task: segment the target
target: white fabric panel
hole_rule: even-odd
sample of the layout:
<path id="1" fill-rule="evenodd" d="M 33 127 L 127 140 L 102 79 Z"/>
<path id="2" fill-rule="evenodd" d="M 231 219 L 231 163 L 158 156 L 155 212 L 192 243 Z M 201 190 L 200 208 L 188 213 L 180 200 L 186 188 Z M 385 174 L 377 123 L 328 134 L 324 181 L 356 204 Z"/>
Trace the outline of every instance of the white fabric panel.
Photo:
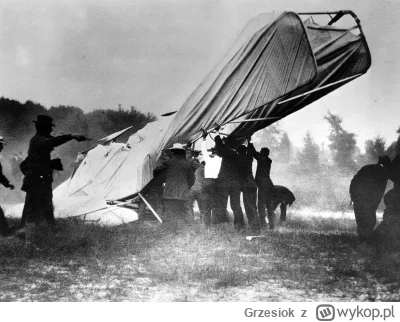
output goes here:
<path id="1" fill-rule="evenodd" d="M 152 171 L 160 146 L 160 142 L 165 130 L 173 117 L 164 117 L 158 121 L 150 123 L 129 138 L 127 144 L 117 143 L 112 143 L 108 146 L 99 145 L 90 151 L 80 165 L 73 177 L 69 179 L 54 190 L 53 195 L 56 216 L 74 216 L 102 208 L 106 206 L 105 200 L 115 200 L 139 192 L 152 178 Z M 118 213 L 124 218 L 137 220 L 137 214 L 131 210 L 118 207 L 112 211 L 106 210 L 93 213 L 89 218 L 101 218 L 102 223 L 108 217 L 112 218 L 116 217 L 114 213 Z"/>

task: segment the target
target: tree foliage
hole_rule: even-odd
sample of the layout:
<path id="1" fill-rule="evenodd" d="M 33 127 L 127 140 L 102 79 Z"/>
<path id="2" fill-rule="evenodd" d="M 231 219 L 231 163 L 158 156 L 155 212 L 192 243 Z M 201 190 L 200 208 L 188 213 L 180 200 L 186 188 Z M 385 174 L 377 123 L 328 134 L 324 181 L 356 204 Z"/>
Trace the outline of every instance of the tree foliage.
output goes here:
<path id="1" fill-rule="evenodd" d="M 373 140 L 369 140 L 365 141 L 365 156 L 367 163 L 375 163 L 378 159 L 378 157 L 383 155 L 387 152 L 385 148 L 386 142 L 384 138 L 380 136 L 376 136 Z"/>
<path id="2" fill-rule="evenodd" d="M 7 143 L 7 154 L 11 154 L 20 151 L 26 156 L 30 138 L 35 134 L 35 128 L 33 122 L 39 114 L 45 114 L 51 116 L 54 120 L 55 126 L 53 131 L 53 135 L 57 135 L 73 133 L 81 133 L 95 140 L 100 139 L 110 134 L 128 127 L 133 126 L 127 133 L 118 139 L 121 142 L 125 142 L 129 136 L 145 126 L 149 122 L 155 120 L 155 116 L 149 113 L 145 114 L 139 111 L 133 106 L 128 110 L 124 110 L 120 105 L 118 110 L 96 110 L 85 114 L 80 108 L 71 106 L 59 106 L 48 109 L 41 105 L 32 101 L 28 101 L 23 104 L 17 101 L 1 97 L 0 100 L 0 135 L 4 136 Z M 61 158 L 64 165 L 65 170 L 61 175 L 60 180 L 64 179 L 70 174 L 69 167 L 76 157 L 78 152 L 86 149 L 95 144 L 95 141 L 88 141 L 80 143 L 72 141 L 59 147 L 55 151 L 53 157 L 57 156 Z"/>
<path id="3" fill-rule="evenodd" d="M 276 122 L 269 126 L 256 132 L 252 138 L 254 144 L 257 149 L 261 149 L 263 147 L 269 147 L 272 158 L 277 158 L 279 162 L 286 163 L 290 161 L 292 150 L 292 144 L 287 133 L 281 129 L 280 123 Z"/>
<path id="4" fill-rule="evenodd" d="M 292 144 L 287 133 L 285 132 L 284 132 L 280 141 L 279 147 L 278 150 L 278 160 L 283 163 L 287 163 L 290 162 L 292 151 Z"/>
<path id="5" fill-rule="evenodd" d="M 302 150 L 298 153 L 297 157 L 300 165 L 302 169 L 309 171 L 318 170 L 320 166 L 320 150 L 318 144 L 317 145 L 308 130 L 303 140 L 304 144 Z"/>
<path id="6" fill-rule="evenodd" d="M 395 145 L 395 155 L 399 154 L 400 153 L 400 126 L 399 129 L 395 132 L 398 134 L 399 134 L 398 138 Z"/>
<path id="7" fill-rule="evenodd" d="M 399 135 L 396 141 L 392 142 L 387 148 L 385 152 L 386 155 L 389 155 L 392 160 L 395 156 L 396 155 L 400 153 L 400 126 L 399 129 L 395 132 Z"/>
<path id="8" fill-rule="evenodd" d="M 271 153 L 276 153 L 276 152 L 279 148 L 281 139 L 283 134 L 283 132 L 278 122 L 276 122 L 269 126 L 256 132 L 253 136 L 253 141 L 256 148 L 268 147 L 270 149 Z"/>
<path id="9" fill-rule="evenodd" d="M 354 156 L 356 152 L 356 143 L 355 134 L 349 132 L 344 129 L 342 125 L 343 119 L 338 115 L 332 114 L 329 110 L 328 113 L 323 119 L 327 120 L 331 128 L 328 138 L 330 142 L 329 147 L 332 153 L 334 163 L 339 167 L 352 172 L 356 169 L 356 164 L 354 160 Z"/>

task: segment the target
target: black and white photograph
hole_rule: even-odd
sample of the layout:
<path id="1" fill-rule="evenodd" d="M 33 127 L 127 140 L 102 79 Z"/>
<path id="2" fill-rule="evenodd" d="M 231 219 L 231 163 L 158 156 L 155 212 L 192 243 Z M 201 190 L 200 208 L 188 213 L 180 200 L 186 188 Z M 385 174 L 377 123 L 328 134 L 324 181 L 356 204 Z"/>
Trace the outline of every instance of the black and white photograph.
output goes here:
<path id="1" fill-rule="evenodd" d="M 385 302 L 368 313 L 388 322 L 400 311 L 400 277 L 400 1 L 378 0 L 95 0 L 0 0 L 0 302 L 123 302 L 282 303 Z M 330 305 L 309 311 L 309 320 L 331 321 L 336 317 Z M 283 304 L 270 318 L 293 317 Z M 256 317 L 250 305 L 237 318 Z"/>

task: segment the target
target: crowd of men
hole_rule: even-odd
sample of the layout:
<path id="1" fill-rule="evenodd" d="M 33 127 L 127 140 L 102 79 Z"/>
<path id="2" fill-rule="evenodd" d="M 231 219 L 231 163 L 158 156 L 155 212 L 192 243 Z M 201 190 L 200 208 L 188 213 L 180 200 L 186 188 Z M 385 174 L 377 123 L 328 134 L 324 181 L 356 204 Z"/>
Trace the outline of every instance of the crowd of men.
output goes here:
<path id="1" fill-rule="evenodd" d="M 171 155 L 163 156 L 159 164 L 154 171 L 154 177 L 158 184 L 158 194 L 162 194 L 162 198 L 158 198 L 158 211 L 162 212 L 164 220 L 175 225 L 190 223 L 194 220 L 193 209 L 194 200 L 199 206 L 201 220 L 207 228 L 217 224 L 229 222 L 227 211 L 228 197 L 233 214 L 233 227 L 239 231 L 246 231 L 244 212 L 247 218 L 248 226 L 251 233 L 260 234 L 266 227 L 267 217 L 269 230 L 275 228 L 275 208 L 281 203 L 281 220 L 286 219 L 286 207 L 294 202 L 294 195 L 287 188 L 280 186 L 275 188 L 270 176 L 272 160 L 269 156 L 269 149 L 264 147 L 258 153 L 248 137 L 246 145 L 238 145 L 236 138 L 232 136 L 222 139 L 217 127 L 217 134 L 214 139 L 216 144 L 210 151 L 206 147 L 207 132 L 203 131 L 201 150 L 198 155 L 193 156 L 185 147 L 176 142 L 169 150 Z M 254 160 L 257 160 L 257 170 L 254 178 L 252 168 Z M 244 213 L 241 204 L 241 195 L 243 199 Z"/>
<path id="2" fill-rule="evenodd" d="M 204 131 L 200 155 L 196 160 L 187 155 L 187 151 L 181 144 L 176 144 L 170 149 L 172 156 L 166 158 L 154 171 L 154 175 L 159 181 L 159 191 L 162 195 L 163 207 L 158 207 L 159 211 L 164 213 L 165 221 L 187 223 L 193 220 L 193 204 L 196 199 L 199 206 L 202 221 L 208 228 L 212 225 L 227 222 L 227 203 L 229 198 L 232 211 L 234 228 L 239 231 L 245 231 L 244 213 L 246 214 L 249 231 L 258 235 L 268 225 L 269 229 L 275 229 L 275 208 L 281 203 L 281 220 L 286 220 L 286 207 L 294 202 L 295 198 L 292 192 L 287 188 L 273 184 L 270 175 L 272 161 L 269 156 L 269 149 L 264 147 L 258 153 L 248 137 L 246 145 L 239 145 L 234 137 L 230 136 L 223 140 L 218 132 L 215 138 L 215 145 L 211 150 L 206 150 L 206 139 L 208 134 Z M 366 165 L 357 172 L 350 184 L 350 196 L 353 203 L 358 235 L 360 242 L 388 248 L 400 248 L 400 155 L 397 155 L 392 161 L 389 156 L 380 156 L 377 164 Z M 382 222 L 377 227 L 376 212 L 383 198 L 385 205 L 385 209 Z M 388 179 L 394 182 L 394 187 L 385 194 Z M 254 178 L 252 168 L 253 160 L 257 160 L 257 170 Z M 241 195 L 243 199 L 244 212 L 241 205 Z"/>
<path id="3" fill-rule="evenodd" d="M 194 222 L 193 204 L 196 200 L 199 207 L 201 222 L 208 228 L 218 224 L 230 222 L 227 212 L 228 199 L 233 213 L 233 225 L 235 230 L 242 232 L 249 230 L 253 234 L 260 234 L 268 226 L 272 231 L 275 227 L 275 208 L 281 204 L 281 220 L 286 220 L 286 207 L 291 205 L 295 199 L 293 193 L 285 187 L 274 185 L 270 176 L 272 162 L 267 146 L 257 152 L 249 137 L 245 140 L 247 144 L 238 144 L 238 140 L 232 135 L 222 139 L 217 127 L 214 147 L 208 150 L 205 143 L 209 133 L 203 131 L 201 149 L 197 154 L 189 148 L 177 143 L 165 151 L 154 170 L 153 191 L 156 196 L 156 209 L 161 213 L 164 221 L 175 226 Z M 353 178 L 350 185 L 350 196 L 353 203 L 359 239 L 363 242 L 383 245 L 388 248 L 400 248 L 400 155 L 391 160 L 388 156 L 380 156 L 377 164 L 364 166 Z M 45 220 L 52 231 L 57 231 L 52 200 L 53 170 L 63 170 L 60 158 L 51 159 L 51 153 L 54 148 L 74 139 L 80 142 L 86 140 L 85 136 L 78 134 L 70 134 L 58 136 L 51 135 L 54 126 L 52 117 L 38 114 L 35 124 L 36 132 L 30 141 L 27 157 L 21 162 L 19 154 L 15 157 L 24 176 L 21 189 L 26 192 L 25 202 L 20 226 L 25 227 L 25 247 L 29 253 L 38 248 L 34 245 L 36 225 Z M 5 236 L 12 234 L 13 230 L 8 225 L 3 211 L 0 206 L 0 235 Z M 383 197 L 385 209 L 382 222 L 376 227 L 376 212 Z M 0 163 L 0 183 L 11 190 L 15 186 L 5 177 Z M 394 187 L 385 194 L 388 179 L 394 182 Z M 0 153 L 6 143 L 4 138 L 0 136 Z M 257 159 L 257 168 L 253 177 L 253 161 Z M 248 227 L 246 227 L 244 214 L 246 215 Z M 241 196 L 243 201 L 244 212 L 241 205 Z"/>
<path id="4" fill-rule="evenodd" d="M 264 148 L 258 153 L 249 139 L 246 145 L 237 145 L 237 141 L 232 137 L 223 140 L 219 134 L 215 138 L 215 147 L 210 150 L 206 149 L 206 138 L 208 134 L 204 131 L 200 154 L 194 157 L 192 151 L 176 143 L 168 150 L 171 155 L 162 157 L 158 166 L 154 171 L 155 182 L 159 181 L 159 186 L 153 189 L 162 195 L 161 209 L 164 221 L 177 225 L 194 221 L 193 206 L 195 199 L 199 205 L 202 222 L 208 227 L 212 225 L 229 222 L 227 211 L 228 197 L 233 212 L 235 229 L 241 231 L 245 230 L 245 220 L 240 200 L 242 194 L 245 211 L 251 231 L 259 234 L 265 226 L 267 216 L 270 229 L 274 229 L 275 222 L 274 209 L 281 203 L 282 219 L 286 219 L 286 205 L 291 205 L 295 199 L 292 193 L 284 187 L 277 189 L 276 195 L 281 197 L 280 202 L 273 198 L 275 190 L 270 175 L 272 161 L 269 157 L 269 148 Z M 52 118 L 46 115 L 38 115 L 35 122 L 36 133 L 30 140 L 27 156 L 23 161 L 21 154 L 13 155 L 12 160 L 12 172 L 15 180 L 19 181 L 19 173 L 23 173 L 22 189 L 26 194 L 20 227 L 24 227 L 25 247 L 28 253 L 36 250 L 35 239 L 36 225 L 45 221 L 52 231 L 57 231 L 52 199 L 52 186 L 54 170 L 61 171 L 63 167 L 60 158 L 51 159 L 51 152 L 57 147 L 73 139 L 81 142 L 87 139 L 81 134 L 70 134 L 58 136 L 51 136 L 54 126 Z M 0 232 L 2 236 L 13 234 L 14 230 L 9 227 L 3 212 L 0 207 Z M 4 175 L 0 166 L 0 183 L 11 189 L 15 188 Z M 259 161 L 255 178 L 252 172 L 253 159 Z M 4 138 L 0 136 L 0 153 L 6 143 Z M 15 170 L 17 163 L 19 170 Z"/>

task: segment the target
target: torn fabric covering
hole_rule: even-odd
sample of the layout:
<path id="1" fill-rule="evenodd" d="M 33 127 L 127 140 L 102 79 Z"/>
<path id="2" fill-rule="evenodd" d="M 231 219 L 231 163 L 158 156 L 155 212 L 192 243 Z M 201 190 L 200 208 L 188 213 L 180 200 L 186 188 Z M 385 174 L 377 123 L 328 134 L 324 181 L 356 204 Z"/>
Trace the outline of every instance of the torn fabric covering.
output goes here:
<path id="1" fill-rule="evenodd" d="M 115 200 L 141 191 L 146 184 L 152 179 L 157 153 L 160 149 L 159 143 L 164 135 L 166 129 L 173 116 L 169 116 L 148 124 L 143 128 L 134 134 L 130 136 L 126 144 L 120 143 L 111 143 L 107 146 L 99 145 L 87 153 L 86 157 L 82 162 L 76 172 L 75 175 L 61 185 L 54 192 L 54 200 L 71 197 L 82 196 L 98 197 L 105 200 Z"/>
<path id="2" fill-rule="evenodd" d="M 68 191 L 63 196 L 84 194 L 109 199 L 121 199 L 141 191 L 151 180 L 156 161 L 162 150 L 172 142 L 178 141 L 183 144 L 199 133 L 201 128 L 210 128 L 217 122 L 227 121 L 262 104 L 258 110 L 247 115 L 246 118 L 254 118 L 277 117 L 273 120 L 260 122 L 231 123 L 224 132 L 246 136 L 300 109 L 345 83 L 342 83 L 280 105 L 277 101 L 293 97 L 326 84 L 365 72 L 370 67 L 370 54 L 364 39 L 348 31 L 330 26 L 320 26 L 309 21 L 303 23 L 295 13 L 284 13 L 280 15 L 266 14 L 259 15 L 248 24 L 231 47 L 227 54 L 193 93 L 177 113 L 148 124 L 141 130 L 131 136 L 129 140 L 131 151 L 127 157 L 124 151 L 120 151 L 111 159 L 113 152 L 103 161 L 101 154 L 105 147 L 98 145 L 99 152 L 88 153 L 87 162 L 93 162 L 93 167 L 82 164 L 68 186 Z M 101 173 L 94 171 L 102 162 Z M 281 96 L 281 91 L 287 94 Z"/>
<path id="3" fill-rule="evenodd" d="M 107 147 L 98 145 L 89 151 L 74 175 L 54 191 L 54 203 L 56 207 L 56 214 L 77 204 L 77 200 L 81 200 L 91 209 L 99 206 L 98 200 L 121 199 L 134 195 L 146 188 L 151 189 L 151 183 L 154 168 L 162 150 L 176 142 L 186 143 L 200 137 L 200 128 L 211 129 L 216 122 L 223 124 L 237 118 L 244 119 L 274 117 L 270 120 L 244 123 L 229 123 L 223 131 L 245 137 L 304 107 L 346 83 L 348 80 L 282 104 L 278 103 L 322 86 L 367 72 L 371 64 L 371 58 L 365 39 L 346 30 L 328 26 L 323 27 L 309 21 L 303 23 L 297 14 L 290 12 L 279 14 L 262 14 L 251 21 L 244 29 L 221 62 L 215 67 L 187 100 L 177 113 L 148 124 L 129 138 L 127 145 L 112 143 Z M 109 215 L 115 213 L 113 209 L 107 209 Z"/>
<path id="4" fill-rule="evenodd" d="M 292 12 L 285 12 L 281 14 L 262 14 L 251 21 L 244 29 L 221 62 L 215 67 L 187 100 L 175 116 L 163 139 L 162 146 L 167 147 L 176 142 L 185 143 L 199 136 L 201 128 L 210 129 L 215 122 L 224 123 L 293 91 L 311 82 L 317 76 L 317 68 L 313 53 L 303 24 L 298 15 Z"/>
<path id="5" fill-rule="evenodd" d="M 127 143 L 111 143 L 107 146 L 98 145 L 89 151 L 73 176 L 53 190 L 53 199 L 55 218 L 78 217 L 87 221 L 107 225 L 115 225 L 137 220 L 139 216 L 135 211 L 118 206 L 110 206 L 106 204 L 106 200 L 116 200 L 139 192 L 150 182 L 153 177 L 154 164 L 157 157 L 157 152 L 161 149 L 159 144 L 173 116 L 164 117 L 157 121 L 149 123 L 142 129 L 130 136 Z M 6 209 L 6 215 L 18 218 L 22 217 L 23 203 Z"/>
<path id="6" fill-rule="evenodd" d="M 371 65 L 371 56 L 366 42 L 362 35 L 355 35 L 350 31 L 329 26 L 320 26 L 308 20 L 304 22 L 318 67 L 318 73 L 316 78 L 309 84 L 301 88 L 296 90 L 289 95 L 282 97 L 280 101 L 305 93 L 314 89 L 320 87 L 340 81 L 353 76 L 366 73 Z M 238 126 L 233 125 L 229 126 L 231 130 L 236 127 L 232 134 L 241 137 L 245 137 L 295 112 L 317 100 L 350 81 L 348 80 L 326 88 L 317 91 L 305 96 L 280 104 L 276 101 L 269 103 L 264 107 L 254 112 L 247 115 L 246 119 L 271 117 L 271 120 L 243 123 Z"/>

